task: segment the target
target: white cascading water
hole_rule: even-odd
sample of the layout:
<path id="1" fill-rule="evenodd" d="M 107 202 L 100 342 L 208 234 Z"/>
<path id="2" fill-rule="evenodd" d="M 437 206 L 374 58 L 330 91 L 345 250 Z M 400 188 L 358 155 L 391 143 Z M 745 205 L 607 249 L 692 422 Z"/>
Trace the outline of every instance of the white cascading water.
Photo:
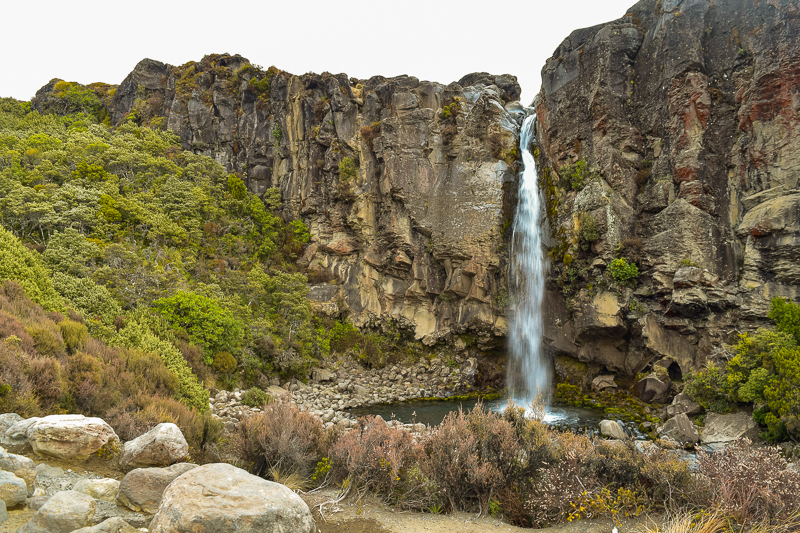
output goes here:
<path id="1" fill-rule="evenodd" d="M 550 397 L 551 367 L 549 359 L 542 349 L 542 304 L 544 292 L 544 282 L 547 265 L 544 254 L 541 229 L 545 221 L 534 159 L 530 146 L 534 136 L 535 113 L 524 119 L 520 134 L 520 145 L 524 167 L 520 183 L 510 251 L 509 290 L 516 309 L 510 325 L 509 345 L 510 351 L 507 380 L 511 397 L 520 405 L 525 405 L 539 395 L 546 401 Z"/>

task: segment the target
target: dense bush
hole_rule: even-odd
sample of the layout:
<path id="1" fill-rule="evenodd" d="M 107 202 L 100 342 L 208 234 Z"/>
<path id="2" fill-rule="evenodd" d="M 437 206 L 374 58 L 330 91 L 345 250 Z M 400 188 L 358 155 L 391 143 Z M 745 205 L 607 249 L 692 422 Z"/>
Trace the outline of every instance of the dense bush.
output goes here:
<path id="1" fill-rule="evenodd" d="M 621 258 L 615 259 L 607 266 L 607 272 L 611 278 L 618 282 L 625 282 L 636 279 L 639 274 L 638 266 L 634 263 L 630 263 L 623 257 Z"/>
<path id="2" fill-rule="evenodd" d="M 389 428 L 385 421 L 377 417 L 366 417 L 359 419 L 357 427 L 342 436 L 333 446 L 330 452 L 335 478 L 341 480 L 347 478 L 360 490 L 371 490 L 392 504 L 400 507 L 422 509 L 438 501 L 434 485 L 424 472 L 425 454 L 423 447 L 417 443 L 409 432 L 402 428 Z"/>
<path id="3" fill-rule="evenodd" d="M 715 453 L 699 451 L 697 455 L 701 474 L 706 483 L 707 499 L 706 503 L 722 515 L 733 517 L 738 524 L 746 525 L 765 520 L 774 524 L 780 524 L 797 515 L 800 510 L 800 473 L 789 467 L 778 448 L 752 447 L 750 441 L 740 440 Z"/>
<path id="4" fill-rule="evenodd" d="M 23 287 L 31 300 L 38 303 L 47 310 L 58 310 L 62 308 L 63 304 L 59 296 L 53 287 L 50 277 L 40 257 L 34 252 L 25 247 L 14 235 L 0 226 L 0 281 L 9 280 L 15 280 Z M 2 187 L 0 187 L 0 196 L 2 193 Z"/>
<path id="5" fill-rule="evenodd" d="M 739 404 L 750 403 L 755 407 L 754 419 L 767 428 L 762 436 L 771 441 L 778 441 L 800 437 L 800 399 L 796 396 L 800 386 L 800 349 L 797 342 L 799 305 L 776 297 L 772 301 L 769 316 L 776 322 L 777 330 L 759 329 L 754 335 L 742 334 L 731 358 L 723 366 L 712 364 L 687 378 L 686 392 L 707 409 L 719 412 L 735 409 Z"/>
<path id="6" fill-rule="evenodd" d="M 268 404 L 262 404 L 263 411 L 242 421 L 237 430 L 235 446 L 247 469 L 253 474 L 267 476 L 285 476 L 292 474 L 302 480 L 308 482 L 314 473 L 316 465 L 327 454 L 328 438 L 320 420 L 309 413 L 301 410 L 292 402 L 276 401 Z"/>

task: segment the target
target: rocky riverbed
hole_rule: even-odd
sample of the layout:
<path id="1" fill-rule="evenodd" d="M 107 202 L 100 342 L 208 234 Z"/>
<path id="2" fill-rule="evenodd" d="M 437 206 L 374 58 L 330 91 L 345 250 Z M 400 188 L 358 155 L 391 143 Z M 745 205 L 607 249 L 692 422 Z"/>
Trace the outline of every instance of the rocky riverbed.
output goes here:
<path id="1" fill-rule="evenodd" d="M 327 368 L 312 369 L 308 383 L 295 379 L 281 383 L 276 377 L 266 390 L 271 396 L 292 401 L 302 409 L 310 412 L 322 420 L 327 428 L 335 424 L 346 428 L 355 424 L 355 418 L 348 410 L 353 408 L 426 398 L 450 398 L 459 396 L 497 394 L 492 390 L 481 390 L 476 386 L 477 363 L 475 358 L 456 356 L 448 360 L 421 360 L 410 366 L 391 365 L 379 370 L 366 369 L 354 361 L 341 361 Z M 210 400 L 210 405 L 213 415 L 225 423 L 226 430 L 233 431 L 241 420 L 262 410 L 242 404 L 247 391 L 236 389 L 232 391 L 215 391 Z M 422 424 L 405 424 L 410 430 L 419 431 L 425 429 Z"/>

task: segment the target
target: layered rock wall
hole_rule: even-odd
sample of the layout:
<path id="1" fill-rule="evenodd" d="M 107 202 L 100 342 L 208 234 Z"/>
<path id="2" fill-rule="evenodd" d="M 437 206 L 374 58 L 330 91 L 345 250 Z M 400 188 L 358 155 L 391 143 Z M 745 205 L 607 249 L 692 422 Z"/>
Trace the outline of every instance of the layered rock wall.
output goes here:
<path id="1" fill-rule="evenodd" d="M 271 187 L 280 188 L 286 219 L 301 219 L 309 226 L 313 239 L 301 261 L 318 283 L 310 293 L 324 312 L 337 313 L 346 307 L 357 325 L 382 325 L 392 321 L 412 331 L 428 345 L 466 331 L 475 333 L 483 350 L 501 345 L 508 328 L 498 297 L 505 289 L 506 248 L 504 234 L 511 216 L 519 126 L 523 113 L 517 102 L 521 89 L 512 75 L 470 74 L 457 83 L 442 85 L 407 76 L 361 80 L 331 74 L 295 76 L 272 68 L 265 71 L 239 56 L 215 55 L 178 67 L 146 59 L 116 88 L 107 104 L 111 126 L 130 120 L 175 131 L 185 149 L 212 156 L 226 168 L 241 175 L 251 191 L 261 195 Z M 34 105 L 46 111 L 56 79 L 37 93 Z"/>
<path id="2" fill-rule="evenodd" d="M 736 334 L 765 324 L 771 297 L 800 298 L 800 187 L 800 6 L 794 0 L 642 0 L 620 20 L 573 32 L 558 48 L 542 70 L 542 88 L 536 100 L 540 176 L 547 198 L 552 231 L 552 263 L 546 317 L 547 342 L 553 354 L 581 359 L 597 372 L 604 368 L 632 376 L 660 358 L 675 361 L 683 372 L 703 364 L 723 342 L 736 342 Z M 608 282 L 606 266 L 619 256 L 638 263 L 639 278 L 623 286 Z"/>

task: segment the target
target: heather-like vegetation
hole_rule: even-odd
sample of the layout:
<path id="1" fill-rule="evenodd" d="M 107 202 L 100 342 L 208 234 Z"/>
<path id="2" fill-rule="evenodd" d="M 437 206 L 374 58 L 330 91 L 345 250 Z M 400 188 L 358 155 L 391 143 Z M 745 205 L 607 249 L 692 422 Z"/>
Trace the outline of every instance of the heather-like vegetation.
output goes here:
<path id="1" fill-rule="evenodd" d="M 465 511 L 502 515 L 516 525 L 540 527 L 583 518 L 607 517 L 617 521 L 647 513 L 679 513 L 688 511 L 697 516 L 716 515 L 727 528 L 779 525 L 800 512 L 800 474 L 789 467 L 777 448 L 754 447 L 742 440 L 721 453 L 698 453 L 698 469 L 693 472 L 679 451 L 663 443 L 635 444 L 631 441 L 607 441 L 576 434 L 556 431 L 512 405 L 499 415 L 483 408 L 450 414 L 442 424 L 417 437 L 374 416 L 363 418 L 349 432 L 341 433 L 335 426 L 325 430 L 319 420 L 299 410 L 294 404 L 277 401 L 265 406 L 264 412 L 245 421 L 238 432 L 235 449 L 243 467 L 276 480 L 293 473 L 299 489 L 338 483 L 343 491 L 373 492 L 393 506 L 426 512 Z"/>

